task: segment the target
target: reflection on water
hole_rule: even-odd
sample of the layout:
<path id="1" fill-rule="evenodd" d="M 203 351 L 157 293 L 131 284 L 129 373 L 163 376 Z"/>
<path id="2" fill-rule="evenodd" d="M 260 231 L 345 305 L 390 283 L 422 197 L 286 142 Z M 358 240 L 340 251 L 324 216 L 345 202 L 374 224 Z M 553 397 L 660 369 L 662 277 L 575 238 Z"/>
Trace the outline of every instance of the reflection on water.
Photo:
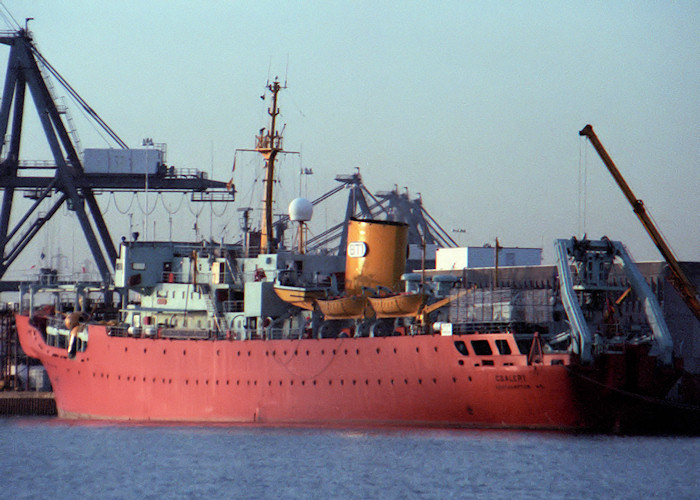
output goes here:
<path id="1" fill-rule="evenodd" d="M 698 498 L 700 484 L 700 438 L 672 437 L 622 437 L 531 432 L 363 428 L 339 429 L 294 427 L 162 425 L 69 421 L 44 418 L 0 418 L 0 460 L 3 498 L 79 497 L 134 498 L 492 498 L 496 497 L 533 498 Z"/>

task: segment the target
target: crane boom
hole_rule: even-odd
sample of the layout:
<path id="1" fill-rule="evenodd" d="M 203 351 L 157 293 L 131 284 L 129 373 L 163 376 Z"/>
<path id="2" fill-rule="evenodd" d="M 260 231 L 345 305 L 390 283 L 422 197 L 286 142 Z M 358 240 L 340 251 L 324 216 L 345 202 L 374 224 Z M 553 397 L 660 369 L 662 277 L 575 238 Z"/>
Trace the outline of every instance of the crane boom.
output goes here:
<path id="1" fill-rule="evenodd" d="M 579 136 L 586 136 L 593 146 L 626 197 L 643 226 L 668 264 L 672 274 L 671 282 L 696 317 L 700 322 L 700 303 L 697 290 L 684 273 L 677 260 L 647 213 L 642 200 L 636 197 L 617 168 L 593 130 L 592 126 L 588 124 L 579 132 Z"/>

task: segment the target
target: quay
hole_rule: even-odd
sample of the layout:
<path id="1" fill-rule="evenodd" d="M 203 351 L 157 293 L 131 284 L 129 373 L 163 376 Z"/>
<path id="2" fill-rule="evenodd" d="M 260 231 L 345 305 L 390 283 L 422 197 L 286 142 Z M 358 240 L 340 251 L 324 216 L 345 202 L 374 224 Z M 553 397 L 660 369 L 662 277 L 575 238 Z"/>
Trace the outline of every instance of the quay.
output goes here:
<path id="1" fill-rule="evenodd" d="M 0 394 L 0 416 L 57 416 L 57 411 L 53 392 L 17 391 L 2 391 Z"/>

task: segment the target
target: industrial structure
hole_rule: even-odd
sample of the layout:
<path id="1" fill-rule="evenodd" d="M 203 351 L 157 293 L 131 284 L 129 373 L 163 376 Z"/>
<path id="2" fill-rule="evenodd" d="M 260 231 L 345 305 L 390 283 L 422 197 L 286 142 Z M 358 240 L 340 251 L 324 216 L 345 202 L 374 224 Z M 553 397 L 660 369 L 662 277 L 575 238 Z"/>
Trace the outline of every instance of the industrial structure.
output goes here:
<path id="1" fill-rule="evenodd" d="M 153 192 L 173 191 L 198 193 L 194 201 L 232 200 L 234 191 L 229 189 L 226 183 L 207 179 L 204 173 L 196 171 L 181 171 L 165 166 L 164 148 L 159 149 L 150 141 L 144 154 L 148 156 L 148 149 L 156 151 L 159 161 L 151 172 L 146 169 L 134 172 L 131 161 L 114 162 L 112 170 L 102 168 L 86 169 L 85 161 L 90 161 L 90 152 L 83 157 L 67 108 L 58 106 L 49 75 L 53 77 L 115 143 L 117 148 L 127 152 L 120 157 L 116 150 L 102 150 L 112 159 L 130 159 L 138 157 L 77 93 L 37 49 L 29 32 L 25 28 L 16 31 L 0 33 L 0 43 L 10 47 L 7 69 L 0 110 L 0 186 L 3 190 L 2 207 L 0 211 L 0 280 L 30 242 L 64 203 L 77 217 L 103 284 L 109 284 L 118 253 L 95 196 L 98 192 L 141 191 L 147 186 Z M 35 162 L 20 161 L 20 149 L 27 89 L 31 96 L 54 161 Z M 15 195 L 20 193 L 34 202 L 12 228 L 10 224 Z M 17 290 L 17 282 L 0 281 L 0 291 Z M 92 155 L 94 165 L 101 165 L 99 151 Z"/>

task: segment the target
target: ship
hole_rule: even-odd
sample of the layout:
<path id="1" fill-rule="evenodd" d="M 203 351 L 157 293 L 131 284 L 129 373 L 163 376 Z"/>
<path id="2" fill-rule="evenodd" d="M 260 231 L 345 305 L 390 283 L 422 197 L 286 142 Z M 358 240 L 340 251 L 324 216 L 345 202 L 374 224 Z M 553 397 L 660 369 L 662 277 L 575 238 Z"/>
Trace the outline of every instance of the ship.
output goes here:
<path id="1" fill-rule="evenodd" d="M 469 282 L 467 276 L 442 276 L 422 270 L 406 274 L 406 224 L 399 221 L 353 218 L 348 221 L 348 241 L 344 256 L 305 253 L 302 226 L 310 219 L 309 207 L 289 214 L 299 225 L 299 249 L 285 250 L 273 234 L 272 210 L 275 158 L 284 151 L 277 127 L 279 81 L 267 85 L 272 97 L 269 127 L 256 137 L 256 149 L 264 159 L 266 180 L 260 231 L 241 244 L 125 240 L 120 244 L 113 287 L 103 292 L 106 304 L 118 304 L 116 311 L 90 303 L 89 290 L 78 288 L 70 311 L 60 303 L 34 308 L 34 288 L 28 287 L 29 306 L 15 315 L 19 339 L 26 354 L 41 361 L 50 378 L 60 418 L 120 420 L 146 422 L 247 423 L 279 425 L 384 425 L 483 428 L 546 429 L 611 432 L 663 432 L 678 414 L 667 397 L 682 372 L 673 352 L 673 344 L 655 296 L 620 241 L 563 239 L 555 241 L 558 275 L 554 289 L 513 290 L 495 280 L 482 288 Z M 515 295 L 542 299 L 536 312 L 520 307 Z"/>

